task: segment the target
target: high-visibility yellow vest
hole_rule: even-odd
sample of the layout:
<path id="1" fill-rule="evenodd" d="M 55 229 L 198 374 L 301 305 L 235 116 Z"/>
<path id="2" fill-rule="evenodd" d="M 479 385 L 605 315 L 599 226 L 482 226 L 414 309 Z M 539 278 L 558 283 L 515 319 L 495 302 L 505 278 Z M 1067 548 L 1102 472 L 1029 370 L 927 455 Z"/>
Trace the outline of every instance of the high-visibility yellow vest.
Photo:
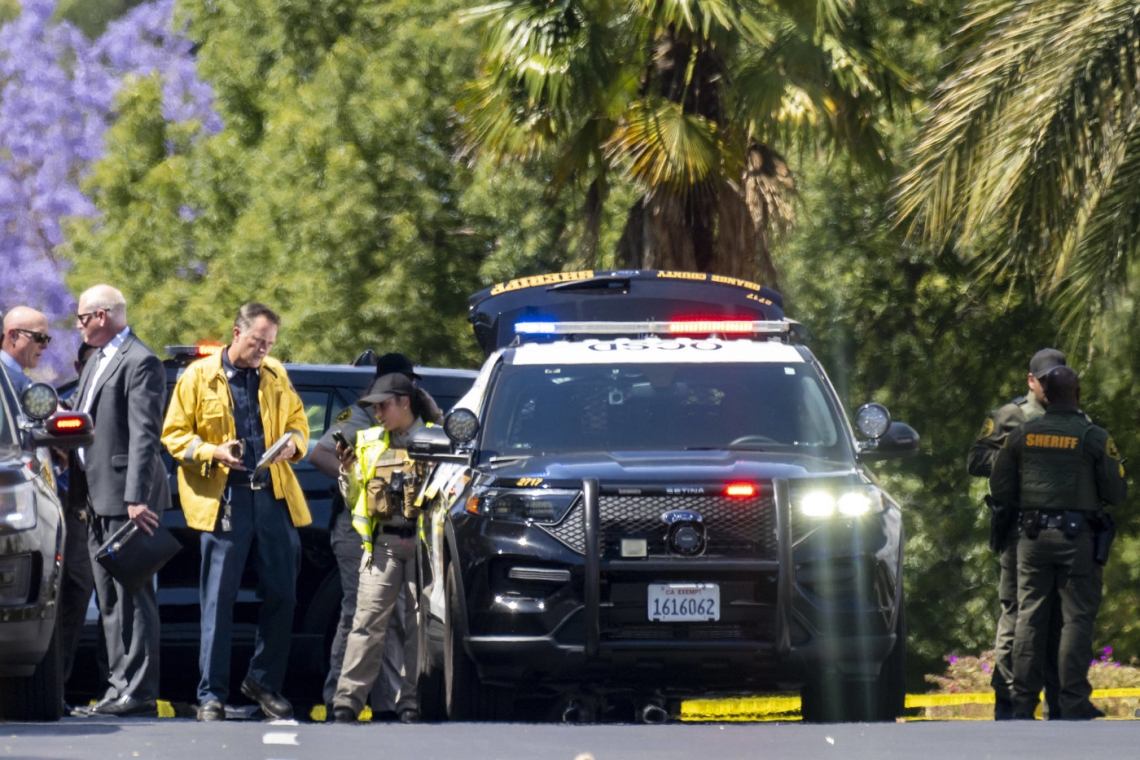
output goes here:
<path id="1" fill-rule="evenodd" d="M 371 552 L 373 548 L 372 538 L 378 521 L 368 508 L 366 484 L 373 479 L 384 454 L 390 448 L 390 434 L 381 426 L 375 426 L 357 432 L 354 448 L 356 459 L 355 472 L 360 488 L 352 507 L 352 524 L 354 529 L 362 538 L 363 549 L 367 552 Z M 434 423 L 428 422 L 426 427 L 432 427 Z"/>

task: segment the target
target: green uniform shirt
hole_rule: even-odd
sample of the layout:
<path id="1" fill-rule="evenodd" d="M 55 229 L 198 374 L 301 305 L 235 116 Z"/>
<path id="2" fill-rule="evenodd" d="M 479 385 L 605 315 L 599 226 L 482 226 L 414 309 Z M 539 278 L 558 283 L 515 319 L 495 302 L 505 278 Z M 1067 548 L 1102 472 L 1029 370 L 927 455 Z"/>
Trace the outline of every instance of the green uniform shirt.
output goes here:
<path id="1" fill-rule="evenodd" d="M 994 460 L 1011 432 L 1027 421 L 1042 416 L 1046 410 L 1034 396 L 1030 395 L 1017 398 L 991 412 L 984 422 L 978 438 L 970 449 L 967 464 L 969 474 L 978 477 L 990 477 Z"/>
<path id="2" fill-rule="evenodd" d="M 1107 431 L 1093 424 L 1074 406 L 1052 404 L 1044 415 L 1021 425 L 1008 435 L 993 464 L 990 485 L 993 496 L 997 502 L 1021 509 L 1098 510 L 1104 504 L 1121 505 L 1128 494 L 1124 469 L 1114 442 Z"/>

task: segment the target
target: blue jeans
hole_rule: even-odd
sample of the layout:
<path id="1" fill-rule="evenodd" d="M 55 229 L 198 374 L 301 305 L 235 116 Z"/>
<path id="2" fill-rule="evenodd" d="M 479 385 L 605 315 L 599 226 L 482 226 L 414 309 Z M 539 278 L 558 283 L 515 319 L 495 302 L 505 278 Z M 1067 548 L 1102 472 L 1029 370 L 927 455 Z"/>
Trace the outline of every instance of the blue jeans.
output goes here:
<path id="1" fill-rule="evenodd" d="M 280 693 L 283 684 L 291 643 L 297 579 L 301 560 L 300 540 L 284 501 L 275 499 L 271 489 L 233 488 L 231 530 L 223 533 L 219 528 L 201 534 L 202 561 L 200 591 L 201 621 L 200 681 L 198 689 L 199 704 L 213 699 L 225 704 L 229 694 L 233 609 L 239 590 L 242 573 L 252 546 L 254 550 L 254 568 L 258 577 L 257 598 L 261 602 L 254 651 L 246 677 L 268 690 Z"/>

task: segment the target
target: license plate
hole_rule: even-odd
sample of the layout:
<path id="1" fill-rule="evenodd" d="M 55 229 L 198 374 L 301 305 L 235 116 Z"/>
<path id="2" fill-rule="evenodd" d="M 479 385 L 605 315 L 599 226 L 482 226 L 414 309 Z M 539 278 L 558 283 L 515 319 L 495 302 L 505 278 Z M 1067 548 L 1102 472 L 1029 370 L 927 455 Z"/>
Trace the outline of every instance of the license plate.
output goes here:
<path id="1" fill-rule="evenodd" d="M 650 621 L 673 622 L 696 621 L 718 621 L 720 614 L 720 602 L 719 585 L 711 583 L 673 583 L 669 584 L 648 584 L 648 617 Z"/>

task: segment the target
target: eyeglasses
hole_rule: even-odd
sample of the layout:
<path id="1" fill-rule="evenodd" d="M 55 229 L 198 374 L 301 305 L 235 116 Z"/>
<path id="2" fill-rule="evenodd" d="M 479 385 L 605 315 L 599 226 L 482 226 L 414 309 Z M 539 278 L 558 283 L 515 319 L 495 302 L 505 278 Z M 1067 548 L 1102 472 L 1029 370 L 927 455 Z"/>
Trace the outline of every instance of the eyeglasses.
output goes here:
<path id="1" fill-rule="evenodd" d="M 97 315 L 99 310 L 87 313 L 83 313 L 77 314 L 77 320 L 81 326 L 85 328 L 90 319 Z"/>
<path id="2" fill-rule="evenodd" d="M 42 345 L 49 345 L 52 339 L 50 335 L 40 332 L 17 328 L 15 328 L 16 332 L 20 333 L 25 335 L 35 342 Z"/>

